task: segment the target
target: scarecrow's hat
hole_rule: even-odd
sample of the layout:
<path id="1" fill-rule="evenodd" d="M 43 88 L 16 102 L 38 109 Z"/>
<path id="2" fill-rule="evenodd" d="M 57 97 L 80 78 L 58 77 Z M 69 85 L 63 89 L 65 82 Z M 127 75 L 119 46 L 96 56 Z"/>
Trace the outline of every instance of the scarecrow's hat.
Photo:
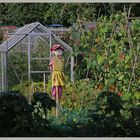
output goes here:
<path id="1" fill-rule="evenodd" d="M 57 44 L 55 44 L 54 46 L 53 44 L 53 48 L 52 46 L 50 50 L 52 51 L 56 51 L 54 50 L 59 49 L 65 50 L 64 49 L 61 45 Z"/>

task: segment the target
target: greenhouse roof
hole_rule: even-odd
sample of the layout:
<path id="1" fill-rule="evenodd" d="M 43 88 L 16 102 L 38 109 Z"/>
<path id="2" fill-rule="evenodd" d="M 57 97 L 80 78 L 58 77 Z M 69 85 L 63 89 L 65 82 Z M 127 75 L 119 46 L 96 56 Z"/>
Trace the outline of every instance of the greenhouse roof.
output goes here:
<path id="1" fill-rule="evenodd" d="M 23 39 L 27 36 L 31 34 L 38 35 L 44 34 L 50 36 L 54 37 L 56 41 L 57 40 L 64 48 L 65 49 L 66 49 L 70 51 L 72 51 L 72 49 L 69 45 L 64 42 L 53 33 L 47 28 L 40 23 L 39 22 L 35 22 L 35 23 L 28 24 L 23 26 L 24 27 L 19 28 L 13 33 L 11 34 L 10 38 L 9 38 L 0 45 L 0 52 L 4 53 L 7 52 Z"/>
<path id="2" fill-rule="evenodd" d="M 53 25 L 49 25 L 49 27 L 63 27 L 63 25 L 59 24 L 51 24 Z"/>

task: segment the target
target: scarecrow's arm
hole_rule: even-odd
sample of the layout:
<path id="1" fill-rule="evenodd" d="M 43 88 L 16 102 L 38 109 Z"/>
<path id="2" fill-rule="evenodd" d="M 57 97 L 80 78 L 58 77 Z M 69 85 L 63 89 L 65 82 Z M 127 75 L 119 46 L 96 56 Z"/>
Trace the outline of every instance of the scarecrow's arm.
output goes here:
<path id="1" fill-rule="evenodd" d="M 54 60 L 55 59 L 51 58 L 49 65 L 50 70 L 52 71 L 53 69 Z"/>

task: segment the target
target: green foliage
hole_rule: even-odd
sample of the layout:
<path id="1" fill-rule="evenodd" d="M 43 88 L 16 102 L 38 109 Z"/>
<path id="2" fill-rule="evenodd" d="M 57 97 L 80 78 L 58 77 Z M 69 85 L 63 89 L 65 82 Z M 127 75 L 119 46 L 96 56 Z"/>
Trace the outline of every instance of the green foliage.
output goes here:
<path id="1" fill-rule="evenodd" d="M 118 14 L 113 14 L 109 17 L 102 16 L 98 19 L 96 29 L 87 30 L 81 21 L 77 21 L 77 26 L 73 27 L 70 43 L 74 50 L 73 56 L 74 55 L 76 59 L 75 66 L 76 79 L 74 83 L 66 81 L 66 87 L 63 91 L 63 95 L 60 101 L 62 106 L 63 111 L 58 120 L 53 115 L 53 113 L 47 111 L 56 103 L 45 93 L 43 93 L 43 83 L 34 82 L 32 86 L 31 83 L 18 85 L 13 88 L 17 90 L 21 89 L 22 93 L 27 96 L 31 96 L 33 91 L 38 92 L 33 95 L 31 102 L 33 106 L 34 112 L 32 112 L 34 123 L 33 127 L 33 132 L 36 132 L 36 136 L 40 135 L 45 136 L 77 136 L 114 137 L 125 136 L 123 137 L 140 136 L 140 130 L 139 128 L 140 124 L 140 104 L 139 89 L 137 89 L 140 83 L 140 74 L 139 59 L 140 55 L 139 42 L 139 20 L 133 20 L 131 26 L 128 26 L 127 15 L 126 13 L 116 13 Z M 51 94 L 51 81 L 46 85 L 47 93 Z M 34 90 L 32 88 L 34 85 Z"/>
<path id="2" fill-rule="evenodd" d="M 27 55 L 22 52 L 19 52 L 17 48 L 17 51 L 16 49 L 12 49 L 8 54 L 8 67 L 7 71 L 8 75 L 8 83 L 9 87 L 10 87 L 17 84 L 21 83 L 22 85 L 22 82 L 27 80 L 28 78 L 28 72 L 27 74 L 28 66 L 28 59 Z M 18 47 L 17 45 L 16 47 Z"/>
<path id="3" fill-rule="evenodd" d="M 105 137 L 116 137 L 122 136 L 120 137 L 133 136 L 139 136 L 139 129 L 140 123 L 138 115 L 139 115 L 139 107 L 125 106 L 126 105 L 126 101 L 121 98 L 118 94 L 105 91 L 107 92 L 101 92 L 96 99 L 94 103 L 95 104 L 95 108 L 91 110 L 89 115 L 91 118 L 86 125 L 83 126 L 78 132 L 82 132 L 80 130 L 85 129 L 84 133 L 80 133 L 80 136 L 83 136 L 83 134 L 87 136 L 93 136 L 100 137 L 98 136 Z M 131 98 L 130 97 L 128 102 L 127 100 L 127 104 L 129 104 L 129 102 Z M 135 113 L 135 118 L 134 115 L 134 111 Z"/>
<path id="4" fill-rule="evenodd" d="M 42 82 L 31 82 L 33 83 L 26 81 L 24 83 L 15 85 L 11 87 L 11 90 L 18 91 L 23 95 L 27 97 L 29 99 L 30 99 L 33 93 L 40 92 L 44 92 L 44 83 Z M 49 82 L 45 85 L 47 87 L 46 90 L 49 94 L 51 91 L 51 81 Z"/>
<path id="5" fill-rule="evenodd" d="M 96 101 L 95 100 L 96 109 L 102 113 L 103 114 L 110 115 L 115 117 L 119 117 L 120 115 L 121 108 L 122 110 L 123 108 L 122 102 L 123 103 L 121 98 L 118 94 L 109 92 L 103 92 L 101 93 L 100 93 Z"/>
<path id="6" fill-rule="evenodd" d="M 21 94 L 27 98 L 28 98 L 29 102 L 31 99 L 31 95 L 32 97 L 33 90 L 31 86 L 30 82 L 27 81 L 21 84 L 17 84 L 11 87 L 10 89 L 14 91 L 20 92 L 20 94 Z"/>
<path id="7" fill-rule="evenodd" d="M 139 106 L 135 107 L 129 106 L 125 106 L 126 104 L 126 100 L 123 100 L 120 95 L 116 94 L 118 93 L 109 92 L 105 91 L 107 92 L 102 92 L 94 99 L 92 104 L 92 108 L 86 109 L 82 109 L 79 111 L 75 109 L 71 111 L 67 110 L 64 110 L 63 114 L 60 116 L 58 120 L 54 118 L 53 120 L 51 116 L 52 123 L 51 126 L 51 130 L 55 130 L 55 133 L 51 132 L 49 133 L 52 137 L 54 133 L 56 137 L 57 136 L 71 136 L 78 137 L 76 136 L 85 137 L 124 137 L 139 136 L 139 128 L 140 124 L 139 117 Z M 127 105 L 131 99 L 130 97 L 128 102 L 127 100 Z"/>
<path id="8" fill-rule="evenodd" d="M 72 29 L 70 42 L 73 47 L 74 51 L 73 55 L 76 57 L 75 63 L 75 67 L 76 79 L 87 78 L 92 79 L 96 88 L 102 86 L 102 89 L 124 93 L 127 92 L 133 92 L 138 87 L 139 83 L 139 75 L 140 77 L 139 68 L 139 62 L 138 60 L 140 56 L 139 37 L 139 32 L 138 34 L 139 26 L 139 20 L 133 20 L 129 26 L 126 13 L 116 13 L 118 14 L 113 14 L 108 17 L 106 16 L 102 16 L 97 20 L 95 28 L 87 30 L 87 28 L 84 22 L 78 22 Z"/>
<path id="9" fill-rule="evenodd" d="M 21 3 L 23 4 L 17 3 L 12 3 L 6 4 L 4 3 L 0 5 L 0 13 L 2 21 L 4 24 L 8 24 L 9 26 L 9 24 L 19 26 L 23 26 L 25 24 L 33 22 L 39 21 L 43 23 L 44 23 L 43 16 L 44 16 L 43 12 L 44 8 L 48 5 L 47 4 L 27 3 L 29 4 L 25 3 Z"/>
<path id="10" fill-rule="evenodd" d="M 63 107 L 69 109 L 70 111 L 75 110 L 79 111 L 78 112 L 82 111 L 82 109 L 86 109 L 90 108 L 92 101 L 93 103 L 98 93 L 97 92 L 94 88 L 93 82 L 85 79 L 86 80 L 78 80 L 73 83 L 71 82 L 67 82 L 66 85 L 65 89 L 63 91 L 63 95 L 61 101 L 62 108 Z"/>
<path id="11" fill-rule="evenodd" d="M 22 26 L 29 23 L 39 21 L 44 24 L 49 24 L 58 23 L 63 24 L 66 26 L 72 25 L 74 23 L 79 19 L 90 21 L 93 21 L 93 19 L 97 19 L 98 14 L 99 15 L 112 15 L 110 14 L 115 13 L 118 11 L 123 11 L 124 9 L 124 5 L 127 7 L 132 6 L 131 10 L 132 14 L 132 16 L 139 16 L 139 4 L 131 4 L 108 3 L 95 3 L 97 4 L 91 3 L 27 3 L 29 4 L 23 3 L 1 3 L 0 8 L 0 13 L 2 21 L 2 24 L 9 24 L 18 26 Z"/>
<path id="12" fill-rule="evenodd" d="M 62 104 L 63 111 L 57 120 L 54 115 L 48 112 L 55 104 L 54 100 L 53 100 L 45 93 L 34 93 L 31 104 L 33 107 L 28 104 L 28 109 L 31 108 L 28 113 L 32 114 L 32 118 L 30 115 L 30 123 L 27 121 L 30 125 L 30 129 L 33 130 L 29 133 L 23 131 L 20 134 L 16 131 L 14 134 L 9 132 L 9 136 L 38 136 L 46 136 L 53 137 L 66 136 L 64 137 L 70 136 L 97 137 L 108 137 L 113 136 L 111 137 L 126 136 L 139 136 L 139 127 L 140 123 L 139 116 L 139 106 L 136 102 L 132 96 L 122 98 L 118 93 L 107 92 L 103 92 L 93 95 L 93 89 L 87 90 L 89 97 L 88 96 L 83 99 L 80 96 L 80 92 L 84 92 L 81 95 L 85 93 L 86 95 L 86 90 L 82 91 L 83 88 L 79 85 L 86 87 L 91 84 L 84 83 L 84 81 L 77 81 L 77 94 L 78 94 L 76 98 L 77 102 L 68 107 L 67 105 L 71 102 L 67 103 L 69 97 L 69 94 L 67 98 L 65 96 L 65 104 L 62 97 L 63 104 Z M 14 97 L 7 102 L 6 93 L 0 95 L 4 96 L 3 97 L 1 103 L 7 104 L 5 112 L 10 111 L 11 116 L 16 109 L 13 109 L 13 103 L 14 99 L 21 96 L 24 100 L 24 97 L 19 94 L 12 93 L 9 97 L 14 94 Z M 20 115 L 25 115 L 25 112 L 21 112 L 21 108 L 16 112 L 14 113 L 13 118 L 18 115 L 23 119 Z M 7 118 L 9 121 L 9 115 L 2 113 L 4 111 L 1 111 L 1 117 L 3 119 Z M 22 124 L 18 124 L 22 127 L 26 127 L 26 123 Z M 15 108 L 21 104 L 21 100 L 17 99 L 20 103 L 14 107 Z M 80 100 L 85 100 L 84 104 L 81 103 Z M 1 131 L 2 135 L 7 136 L 6 134 Z M 91 101 L 87 102 L 90 97 Z M 10 124 L 8 121 L 8 129 Z M 5 124 L 7 122 L 1 121 Z M 93 98 L 89 95 L 92 94 Z M 13 131 L 12 127 L 10 131 Z M 73 92 L 70 93 L 73 95 Z M 9 107 L 7 107 L 10 106 L 10 110 Z M 0 108 L 3 109 L 3 107 Z M 26 102 L 27 104 L 27 99 Z"/>
<path id="13" fill-rule="evenodd" d="M 43 116 L 44 114 L 45 120 L 47 118 L 47 114 L 50 109 L 51 111 L 51 108 L 56 106 L 55 100 L 51 99 L 47 93 L 45 93 L 37 92 L 33 94 L 33 97 L 31 102 L 34 109 L 34 115 L 37 114 L 37 115 L 42 114 L 39 116 Z"/>
<path id="14" fill-rule="evenodd" d="M 76 109 L 79 113 L 81 109 L 89 108 L 91 103 L 94 101 L 97 95 L 97 91 L 94 88 L 94 86 L 91 81 L 84 79 L 86 80 L 78 80 L 73 83 L 71 82 L 66 80 L 66 86 L 67 87 L 63 88 L 63 95 L 61 99 L 61 103 L 62 107 L 71 111 L 74 109 Z M 22 95 L 26 96 L 29 100 L 35 96 L 34 93 L 40 93 L 44 92 L 44 83 L 42 82 L 35 82 L 31 83 L 27 82 L 23 82 L 25 83 L 21 85 L 21 84 L 13 86 L 11 89 L 16 91 L 20 91 Z M 50 79 L 46 85 L 46 90 L 49 96 L 51 96 L 51 81 Z M 47 96 L 45 93 L 44 96 Z M 82 88 L 85 87 L 84 89 Z M 41 95 L 40 96 L 43 98 Z"/>
<path id="15" fill-rule="evenodd" d="M 44 135 L 45 134 L 42 127 L 47 130 L 47 136 L 51 136 L 51 137 L 55 136 L 59 137 L 60 136 L 88 136 L 93 137 L 93 136 L 97 137 L 124 136 L 139 136 L 139 108 L 139 99 L 137 94 L 139 91 L 132 95 L 128 93 L 122 94 L 115 92 L 106 91 L 99 93 L 101 91 L 96 91 L 94 88 L 93 82 L 87 79 L 83 80 L 75 81 L 75 83 L 67 82 L 66 86 L 66 90 L 63 91 L 63 95 L 61 100 L 60 100 L 63 111 L 60 115 L 58 119 L 55 118 L 55 114 L 52 112 L 48 112 L 47 118 L 49 122 L 41 119 L 45 117 L 45 108 L 47 104 L 45 104 L 46 100 L 49 96 L 43 93 L 37 93 L 35 106 L 34 115 L 36 119 L 36 127 L 38 126 L 40 130 L 40 134 Z M 41 128 L 40 124 L 41 121 L 43 123 Z M 129 127 L 126 127 L 128 123 Z M 40 85 L 36 83 L 38 86 Z M 41 86 L 40 89 L 41 91 Z M 44 103 L 44 108 L 43 106 Z"/>
<path id="16" fill-rule="evenodd" d="M 31 107 L 28 103 L 26 98 L 19 94 L 15 92 L 3 92 L 1 93 L 0 94 L 0 129 L 0 136 L 28 136 L 32 135 L 32 127 L 31 127 L 33 123 L 32 118 L 32 113 L 33 109 Z"/>
<path id="17" fill-rule="evenodd" d="M 27 98 L 19 93 L 14 91 L 7 91 L 5 92 L 1 92 L 0 95 L 0 136 L 19 136 L 17 137 L 26 136 L 48 136 L 49 134 L 50 129 L 49 127 L 50 123 L 46 117 L 49 109 L 50 110 L 54 105 L 55 107 L 55 101 L 50 98 L 47 94 L 48 93 L 35 93 L 32 101 L 31 104 L 29 104 Z M 36 112 L 36 110 L 42 110 L 44 111 L 42 115 L 43 116 L 40 116 L 40 112 Z M 37 106 L 38 102 L 41 103 L 41 106 Z M 46 115 L 45 118 L 43 117 L 44 113 Z"/>
<path id="18" fill-rule="evenodd" d="M 27 81 L 28 79 L 28 61 L 27 46 L 23 44 L 26 42 L 22 41 L 20 43 L 15 46 L 15 48 L 14 48 L 8 52 L 8 83 L 9 87 L 20 83 L 21 85 L 23 84 L 24 86 L 24 81 Z M 50 56 L 50 51 L 47 42 L 45 42 L 37 38 L 36 43 L 33 47 L 31 51 L 31 58 L 49 58 Z M 47 60 L 35 60 L 31 59 L 30 61 L 30 65 L 31 71 L 47 71 L 49 68 L 49 59 Z M 43 74 L 31 74 L 31 79 L 36 82 L 37 81 L 43 81 Z M 47 75 L 46 78 L 47 80 Z"/>
<path id="19" fill-rule="evenodd" d="M 75 22 L 78 17 L 83 18 L 88 20 L 92 20 L 95 14 L 95 4 L 81 4 L 73 3 L 75 4 L 58 3 L 54 4 L 56 3 L 34 3 L 25 4 L 27 3 L 18 4 L 20 3 L 15 3 L 13 4 L 1 4 L 0 6 L 0 10 L 2 21 L 7 24 L 11 24 L 19 26 L 23 26 L 25 24 L 33 22 L 39 21 L 42 23 L 49 24 L 58 23 L 63 24 L 66 26 L 73 24 L 73 22 Z M 76 13 L 75 11 L 76 8 Z M 72 15 L 74 16 L 71 16 Z"/>
<path id="20" fill-rule="evenodd" d="M 50 112 L 53 106 L 54 108 L 56 105 L 55 101 L 52 99 L 50 97 L 47 93 L 40 92 L 36 92 L 35 94 L 34 92 L 31 102 L 31 106 L 33 107 L 34 111 L 33 110 L 32 115 L 34 119 L 34 128 L 35 132 L 34 135 L 37 136 L 51 136 L 51 133 L 53 133 L 52 126 L 51 127 L 52 120 L 50 120 L 48 114 L 49 114 L 49 110 Z"/>

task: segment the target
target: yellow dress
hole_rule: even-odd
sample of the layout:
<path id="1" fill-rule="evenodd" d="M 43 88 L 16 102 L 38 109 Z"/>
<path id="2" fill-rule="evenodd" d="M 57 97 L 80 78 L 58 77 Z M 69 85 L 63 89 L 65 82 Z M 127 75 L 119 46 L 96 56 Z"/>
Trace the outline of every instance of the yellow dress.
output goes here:
<path id="1" fill-rule="evenodd" d="M 56 56 L 57 57 L 52 58 L 54 59 L 52 71 L 52 86 L 64 86 L 65 85 L 64 72 L 64 59 Z"/>

